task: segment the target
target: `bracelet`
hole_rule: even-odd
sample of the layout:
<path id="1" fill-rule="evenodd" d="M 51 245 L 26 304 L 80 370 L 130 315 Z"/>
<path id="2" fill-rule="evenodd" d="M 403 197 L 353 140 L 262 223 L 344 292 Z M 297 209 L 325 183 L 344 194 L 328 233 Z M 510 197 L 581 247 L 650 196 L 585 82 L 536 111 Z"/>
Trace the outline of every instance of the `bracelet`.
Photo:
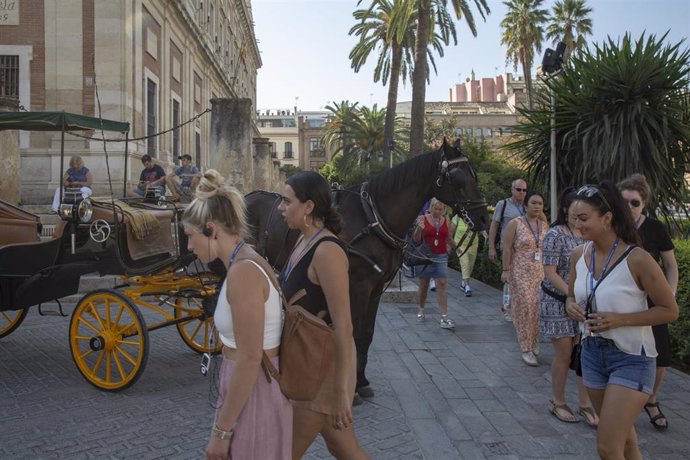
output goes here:
<path id="1" fill-rule="evenodd" d="M 213 427 L 212 432 L 214 436 L 221 440 L 231 440 L 232 437 L 234 433 L 232 430 L 227 431 L 221 430 L 218 426 L 214 424 Z"/>

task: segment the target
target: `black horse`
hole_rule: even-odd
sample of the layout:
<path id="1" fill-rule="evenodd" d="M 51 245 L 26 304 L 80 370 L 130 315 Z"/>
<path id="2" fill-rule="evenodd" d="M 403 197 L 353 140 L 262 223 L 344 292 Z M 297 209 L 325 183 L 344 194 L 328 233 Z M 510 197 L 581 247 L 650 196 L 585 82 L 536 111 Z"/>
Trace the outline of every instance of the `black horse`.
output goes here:
<path id="1" fill-rule="evenodd" d="M 485 230 L 488 218 L 486 203 L 479 193 L 476 175 L 460 148 L 458 141 L 453 147 L 445 142 L 439 150 L 419 155 L 373 177 L 367 182 L 345 189 L 333 189 L 333 199 L 343 218 L 343 230 L 339 236 L 348 244 L 350 264 L 350 292 L 353 333 L 357 350 L 357 390 L 370 386 L 365 374 L 368 352 L 373 339 L 376 315 L 382 293 L 401 265 L 406 233 L 425 203 L 434 197 L 449 205 L 476 231 Z M 277 208 L 282 197 L 276 193 L 257 191 L 246 194 L 248 216 L 257 250 L 277 269 L 281 269 L 289 256 L 298 236 L 297 231 L 289 231 Z"/>

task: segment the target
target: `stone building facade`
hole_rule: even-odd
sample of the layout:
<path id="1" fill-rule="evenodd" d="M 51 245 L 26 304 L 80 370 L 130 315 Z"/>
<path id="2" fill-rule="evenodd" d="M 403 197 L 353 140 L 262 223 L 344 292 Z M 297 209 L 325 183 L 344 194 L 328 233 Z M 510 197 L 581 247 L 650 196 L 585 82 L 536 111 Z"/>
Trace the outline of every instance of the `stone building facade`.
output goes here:
<path id="1" fill-rule="evenodd" d="M 257 71 L 262 64 L 255 37 L 250 0 L 120 0 L 114 1 L 78 0 L 12 0 L 16 10 L 11 22 L 0 22 L 0 71 L 3 75 L 3 92 L 17 98 L 20 106 L 26 111 L 63 111 L 130 122 L 128 146 L 128 180 L 136 181 L 141 170 L 140 157 L 147 152 L 169 172 L 175 164 L 178 155 L 191 154 L 195 163 L 203 168 L 213 165 L 211 147 L 211 99 L 247 99 L 255 108 Z M 20 132 L 19 137 L 21 156 L 21 201 L 26 204 L 47 202 L 61 177 L 60 133 Z M 95 193 L 108 193 L 108 182 L 103 142 L 66 135 L 65 156 L 81 155 L 94 176 Z M 124 172 L 124 142 L 107 143 L 111 175 L 114 185 L 121 189 Z M 251 111 L 252 136 L 259 136 Z M 122 138 L 117 133 L 105 133 L 108 138 Z"/>

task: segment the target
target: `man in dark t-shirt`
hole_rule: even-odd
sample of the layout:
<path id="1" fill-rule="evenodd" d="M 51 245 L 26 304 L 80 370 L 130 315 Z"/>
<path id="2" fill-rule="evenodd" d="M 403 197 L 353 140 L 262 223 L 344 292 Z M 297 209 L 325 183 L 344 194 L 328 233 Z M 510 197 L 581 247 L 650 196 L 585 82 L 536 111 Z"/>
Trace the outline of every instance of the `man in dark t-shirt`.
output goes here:
<path id="1" fill-rule="evenodd" d="M 150 155 L 144 154 L 141 159 L 144 168 L 141 173 L 139 182 L 137 188 L 129 191 L 127 196 L 136 197 L 144 197 L 148 188 L 154 187 L 158 189 L 161 195 L 165 195 L 165 187 L 166 173 L 160 165 L 154 164 Z"/>

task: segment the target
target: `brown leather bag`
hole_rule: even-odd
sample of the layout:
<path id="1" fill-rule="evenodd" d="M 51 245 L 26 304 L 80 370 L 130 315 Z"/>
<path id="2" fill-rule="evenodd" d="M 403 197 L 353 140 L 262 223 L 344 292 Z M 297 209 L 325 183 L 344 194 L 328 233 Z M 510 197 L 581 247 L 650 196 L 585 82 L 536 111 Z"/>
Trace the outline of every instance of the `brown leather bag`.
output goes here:
<path id="1" fill-rule="evenodd" d="M 272 378 L 278 381 L 282 392 L 288 399 L 299 401 L 310 401 L 315 399 L 334 359 L 335 347 L 334 331 L 323 319 L 311 313 L 295 303 L 305 295 L 307 291 L 303 289 L 298 292 L 286 303 L 283 297 L 285 315 L 281 339 L 279 358 L 280 371 L 276 370 L 266 353 L 263 354 L 262 367 L 269 384 Z"/>

